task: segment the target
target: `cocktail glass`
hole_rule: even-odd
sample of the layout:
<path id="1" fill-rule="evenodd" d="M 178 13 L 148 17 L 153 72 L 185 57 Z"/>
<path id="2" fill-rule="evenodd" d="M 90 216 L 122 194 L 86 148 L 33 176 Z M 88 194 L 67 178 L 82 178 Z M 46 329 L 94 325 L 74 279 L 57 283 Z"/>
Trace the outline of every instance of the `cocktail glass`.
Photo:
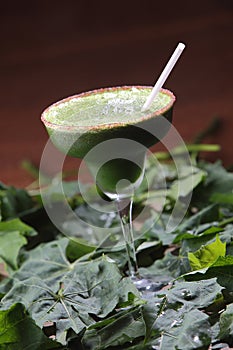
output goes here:
<path id="1" fill-rule="evenodd" d="M 54 145 L 65 154 L 83 159 L 93 176 L 99 192 L 116 203 L 126 247 L 129 275 L 139 290 L 143 293 L 153 292 L 161 287 L 156 280 L 142 278 L 139 273 L 134 243 L 132 212 L 133 199 L 134 193 L 143 179 L 145 159 L 147 151 L 150 147 L 162 139 L 168 131 L 172 120 L 173 106 L 176 99 L 170 90 L 161 89 L 159 93 L 147 111 L 142 112 L 142 105 L 151 92 L 152 88 L 147 86 L 122 86 L 95 90 L 72 96 L 53 104 L 44 111 L 41 118 L 47 130 Z"/>

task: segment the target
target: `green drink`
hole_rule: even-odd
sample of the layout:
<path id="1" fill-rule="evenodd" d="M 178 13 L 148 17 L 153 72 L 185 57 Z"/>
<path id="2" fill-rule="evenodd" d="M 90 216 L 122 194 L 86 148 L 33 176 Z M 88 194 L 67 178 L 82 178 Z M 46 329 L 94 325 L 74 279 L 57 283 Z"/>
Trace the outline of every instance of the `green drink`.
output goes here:
<path id="1" fill-rule="evenodd" d="M 176 97 L 168 90 L 161 89 L 164 83 L 185 47 L 184 43 L 179 43 L 153 88 L 145 86 L 126 86 L 100 89 L 73 96 L 56 103 L 44 111 L 42 118 L 52 141 L 57 147 L 66 154 L 84 159 L 93 175 L 98 189 L 111 199 L 115 201 L 117 208 L 125 241 L 128 260 L 128 267 L 130 276 L 139 290 L 147 296 L 162 287 L 153 279 L 143 278 L 139 276 L 134 243 L 132 224 L 132 208 L 134 189 L 138 187 L 143 177 L 144 162 L 147 149 L 160 140 L 165 136 L 171 125 L 173 106 Z"/>
<path id="2" fill-rule="evenodd" d="M 139 290 L 153 291 L 158 287 L 149 280 L 141 279 L 138 272 L 134 243 L 132 225 L 132 206 L 134 190 L 139 186 L 143 177 L 144 161 L 147 150 L 164 136 L 170 128 L 175 97 L 169 90 L 161 89 L 148 110 L 142 113 L 142 107 L 151 92 L 152 88 L 145 86 L 124 86 L 95 90 L 69 97 L 54 104 L 46 109 L 41 116 L 53 144 L 64 153 L 76 157 L 84 159 L 93 176 L 98 189 L 116 203 L 117 208 L 126 245 L 129 273 Z"/>
<path id="3" fill-rule="evenodd" d="M 95 90 L 77 95 L 72 96 L 58 102 L 47 108 L 42 115 L 42 119 L 47 129 L 51 139 L 57 148 L 73 157 L 84 158 L 87 164 L 94 176 L 99 187 L 104 193 L 108 193 L 111 198 L 116 192 L 116 185 L 123 179 L 127 180 L 125 183 L 138 184 L 142 172 L 146 150 L 161 139 L 167 131 L 162 128 L 161 133 L 157 138 L 150 130 L 155 128 L 155 124 L 159 123 L 159 119 L 162 116 L 171 122 L 173 104 L 175 100 L 174 96 L 170 91 L 162 89 L 148 111 L 142 113 L 141 108 L 151 91 L 151 87 L 139 86 L 125 86 L 123 87 L 118 87 Z M 124 187 L 118 191 L 125 191 Z"/>

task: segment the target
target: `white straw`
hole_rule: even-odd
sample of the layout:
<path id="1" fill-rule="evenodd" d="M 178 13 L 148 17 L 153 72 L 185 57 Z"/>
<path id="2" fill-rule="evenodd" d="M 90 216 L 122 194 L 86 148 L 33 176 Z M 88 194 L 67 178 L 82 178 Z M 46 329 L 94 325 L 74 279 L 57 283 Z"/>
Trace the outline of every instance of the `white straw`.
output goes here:
<path id="1" fill-rule="evenodd" d="M 186 46 L 182 43 L 179 43 L 168 62 L 157 81 L 154 86 L 151 92 L 142 108 L 142 111 L 146 111 L 150 106 L 157 94 L 162 87 L 168 76 L 179 58 L 185 47 Z"/>

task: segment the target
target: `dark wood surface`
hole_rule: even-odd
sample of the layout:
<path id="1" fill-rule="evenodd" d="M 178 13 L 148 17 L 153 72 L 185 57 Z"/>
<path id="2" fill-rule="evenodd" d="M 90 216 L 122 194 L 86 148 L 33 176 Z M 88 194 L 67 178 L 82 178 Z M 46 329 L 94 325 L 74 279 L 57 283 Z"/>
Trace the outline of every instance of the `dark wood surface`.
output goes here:
<path id="1" fill-rule="evenodd" d="M 232 69 L 233 56 L 232 43 L 233 26 L 232 1 L 217 0 L 193 1 L 119 1 L 115 2 L 103 1 L 47 1 L 0 2 L 0 13 L 1 52 L 0 59 L 0 131 L 0 180 L 8 184 L 19 186 L 28 186 L 33 179 L 20 167 L 23 160 L 28 159 L 38 166 L 48 137 L 40 120 L 41 111 L 51 103 L 69 95 L 100 87 L 133 84 L 153 85 L 156 79 L 179 41 L 186 42 L 187 48 L 164 86 L 176 92 L 177 100 L 174 113 L 174 125 L 186 142 L 190 142 L 218 116 L 221 123 L 215 132 L 204 140 L 208 142 L 217 143 L 222 147 L 221 152 L 207 156 L 212 160 L 219 158 L 223 159 L 225 166 L 233 163 L 232 155 L 233 123 L 232 102 L 233 98 Z"/>

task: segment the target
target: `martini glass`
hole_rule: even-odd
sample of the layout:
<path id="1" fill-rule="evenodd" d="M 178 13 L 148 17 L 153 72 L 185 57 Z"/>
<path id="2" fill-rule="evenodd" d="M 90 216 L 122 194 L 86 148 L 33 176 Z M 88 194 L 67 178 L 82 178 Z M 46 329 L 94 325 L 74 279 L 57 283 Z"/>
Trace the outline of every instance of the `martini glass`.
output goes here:
<path id="1" fill-rule="evenodd" d="M 132 211 L 134 192 L 140 185 L 144 175 L 144 167 L 147 150 L 162 139 L 168 131 L 171 122 L 175 97 L 171 91 L 162 89 L 146 111 L 142 111 L 142 105 L 151 93 L 153 87 L 143 86 L 122 86 L 95 90 L 72 96 L 53 104 L 44 111 L 41 118 L 55 146 L 64 153 L 74 157 L 83 159 L 92 174 L 99 192 L 115 202 L 120 221 L 125 243 L 128 263 L 128 274 L 139 290 L 144 294 L 156 291 L 161 288 L 161 284 L 151 279 L 142 278 L 139 273 L 134 243 Z"/>

